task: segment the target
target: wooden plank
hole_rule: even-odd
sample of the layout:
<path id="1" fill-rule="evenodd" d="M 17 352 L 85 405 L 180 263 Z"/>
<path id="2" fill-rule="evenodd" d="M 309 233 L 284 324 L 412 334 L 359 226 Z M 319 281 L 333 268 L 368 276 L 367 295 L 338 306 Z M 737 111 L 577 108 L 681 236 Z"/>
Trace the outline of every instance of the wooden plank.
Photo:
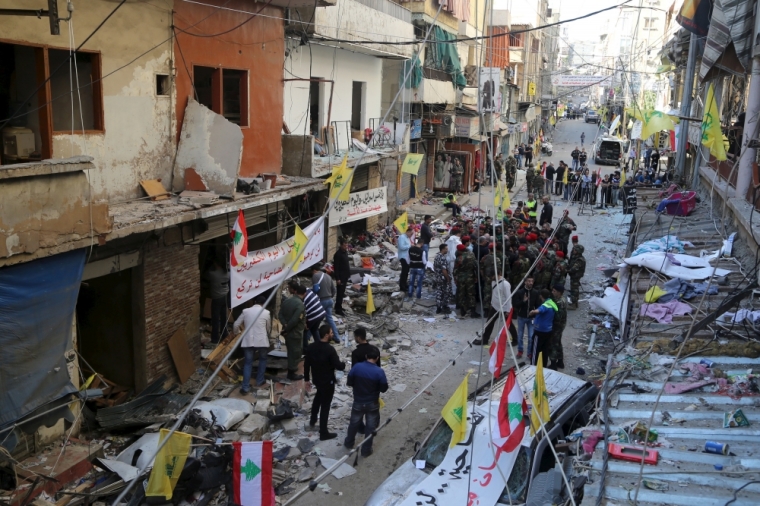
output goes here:
<path id="1" fill-rule="evenodd" d="M 168 199 L 170 194 L 163 186 L 160 180 L 155 179 L 153 180 L 144 180 L 139 182 L 141 186 L 148 196 L 150 196 L 153 201 L 159 200 L 163 200 Z"/>
<path id="2" fill-rule="evenodd" d="M 183 327 L 180 327 L 174 334 L 167 343 L 176 369 L 181 383 L 183 383 L 192 376 L 195 370 L 195 364 L 189 349 Z"/>

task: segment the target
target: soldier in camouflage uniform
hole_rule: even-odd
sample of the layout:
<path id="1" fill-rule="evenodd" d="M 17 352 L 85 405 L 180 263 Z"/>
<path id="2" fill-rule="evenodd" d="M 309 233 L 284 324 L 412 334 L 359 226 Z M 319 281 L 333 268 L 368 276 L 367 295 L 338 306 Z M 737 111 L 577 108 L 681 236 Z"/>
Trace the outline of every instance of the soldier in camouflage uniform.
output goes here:
<path id="1" fill-rule="evenodd" d="M 492 294 L 492 282 L 496 280 L 496 273 L 498 272 L 503 273 L 503 262 L 501 252 L 502 246 L 498 243 L 497 243 L 495 255 L 492 250 L 480 260 L 481 275 L 483 282 L 483 307 L 490 307 Z"/>
<path id="2" fill-rule="evenodd" d="M 517 168 L 517 161 L 514 157 L 510 155 L 506 162 L 506 184 L 508 189 L 511 190 L 516 182 Z"/>
<path id="3" fill-rule="evenodd" d="M 558 285 L 552 288 L 552 297 L 557 307 L 553 321 L 552 334 L 550 339 L 549 354 L 551 362 L 548 368 L 555 370 L 560 369 L 564 369 L 564 357 L 561 339 L 565 327 L 567 322 L 567 308 L 566 303 L 563 297 L 564 290 L 563 286 Z"/>
<path id="4" fill-rule="evenodd" d="M 529 193 L 533 193 L 535 189 L 534 185 L 536 181 L 536 171 L 533 165 L 529 165 L 526 171 L 526 191 Z"/>
<path id="5" fill-rule="evenodd" d="M 502 174 L 504 170 L 504 161 L 500 152 L 494 160 L 495 172 L 494 176 L 496 181 L 501 181 Z"/>
<path id="6" fill-rule="evenodd" d="M 583 255 L 584 251 L 584 247 L 579 244 L 574 246 L 571 253 L 569 262 L 568 271 L 570 278 L 570 295 L 571 301 L 570 309 L 577 309 L 578 307 L 581 279 L 585 275 L 586 261 Z"/>
<path id="7" fill-rule="evenodd" d="M 475 308 L 476 304 L 476 296 L 478 269 L 478 264 L 474 254 L 463 245 L 458 245 L 457 249 L 462 251 L 454 266 L 454 277 L 456 284 L 456 299 L 463 318 L 469 314 L 473 317 L 480 317 Z"/>
<path id="8" fill-rule="evenodd" d="M 434 261 L 434 287 L 436 291 L 436 297 L 437 309 L 436 314 L 447 314 L 449 311 L 449 305 L 452 295 L 451 273 L 449 272 L 448 247 L 447 243 L 442 243 Z"/>
<path id="9" fill-rule="evenodd" d="M 556 260 L 556 255 L 553 249 L 549 248 L 546 248 L 546 252 L 539 262 L 542 266 L 541 270 L 541 274 L 536 280 L 536 285 L 539 290 L 550 286 L 551 281 Z"/>
<path id="10" fill-rule="evenodd" d="M 564 253 L 560 251 L 557 251 L 555 264 L 552 272 L 551 285 L 553 287 L 559 285 L 564 286 L 566 280 L 568 264 L 564 257 Z"/>
<path id="11" fill-rule="evenodd" d="M 572 219 L 568 215 L 568 210 L 565 210 L 561 219 L 557 226 L 555 237 L 560 246 L 561 251 L 567 255 L 568 251 L 568 243 L 571 233 L 576 229 L 576 225 Z"/>
<path id="12" fill-rule="evenodd" d="M 526 255 L 532 265 L 536 260 L 540 253 L 540 248 L 537 242 L 538 236 L 534 233 L 530 232 L 526 237 L 527 242 L 526 249 Z"/>
<path id="13" fill-rule="evenodd" d="M 530 268 L 530 263 L 526 256 L 526 252 L 527 248 L 524 246 L 519 246 L 518 251 L 518 258 L 512 266 L 510 280 L 510 284 L 514 290 L 527 274 Z"/>

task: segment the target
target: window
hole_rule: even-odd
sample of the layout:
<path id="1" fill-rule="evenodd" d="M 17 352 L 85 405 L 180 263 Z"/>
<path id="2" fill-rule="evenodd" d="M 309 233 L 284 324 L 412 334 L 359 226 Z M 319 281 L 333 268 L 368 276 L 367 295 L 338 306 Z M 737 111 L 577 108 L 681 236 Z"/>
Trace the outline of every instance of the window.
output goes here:
<path id="1" fill-rule="evenodd" d="M 353 81 L 352 92 L 352 104 L 351 129 L 357 131 L 362 130 L 365 122 L 365 113 L 364 115 L 366 96 L 366 83 L 362 82 Z"/>
<path id="2" fill-rule="evenodd" d="M 164 74 L 156 74 L 156 96 L 170 96 L 170 80 L 168 75 Z"/>
<path id="3" fill-rule="evenodd" d="M 531 41 L 531 51 L 535 53 L 539 52 L 540 43 L 539 39 L 535 38 L 534 37 Z"/>
<path id="4" fill-rule="evenodd" d="M 102 130 L 101 115 L 99 110 L 101 102 L 99 95 L 100 85 L 99 58 L 97 54 L 77 52 L 72 61 L 74 64 L 71 69 L 72 75 L 69 75 L 69 50 L 49 49 L 48 54 L 49 66 L 51 74 L 50 85 L 52 100 L 52 113 L 53 131 L 58 132 L 74 132 Z M 73 93 L 71 89 L 71 81 L 75 84 Z M 76 85 L 78 78 L 79 90 Z M 53 74 L 56 69 L 61 69 Z"/>
<path id="5" fill-rule="evenodd" d="M 248 93 L 248 71 L 242 70 L 216 68 L 199 66 L 194 66 L 194 86 L 198 102 L 215 112 L 222 115 L 231 122 L 243 126 L 249 126 Z"/>
<path id="6" fill-rule="evenodd" d="M 0 123 L 9 120 L 7 126 L 15 129 L 13 134 L 19 146 L 15 153 L 0 151 L 0 162 L 4 164 L 19 163 L 52 158 L 53 132 L 81 134 L 82 130 L 91 132 L 104 130 L 101 78 L 101 59 L 99 53 L 87 52 L 78 52 L 70 63 L 68 50 L 37 46 L 0 43 Z M 47 79 L 49 85 L 41 86 Z"/>
<path id="7" fill-rule="evenodd" d="M 509 37 L 509 43 L 510 47 L 523 47 L 523 40 L 524 34 L 522 33 L 518 33 L 520 34 L 510 34 Z"/>

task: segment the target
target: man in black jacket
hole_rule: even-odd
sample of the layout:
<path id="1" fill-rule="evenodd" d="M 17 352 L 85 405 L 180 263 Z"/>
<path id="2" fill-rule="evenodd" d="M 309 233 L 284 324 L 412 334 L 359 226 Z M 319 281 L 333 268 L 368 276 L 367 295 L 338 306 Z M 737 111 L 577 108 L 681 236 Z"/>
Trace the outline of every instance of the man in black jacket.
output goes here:
<path id="1" fill-rule="evenodd" d="M 431 215 L 425 215 L 420 231 L 420 237 L 422 240 L 423 245 L 422 247 L 425 253 L 426 257 L 429 257 L 429 246 L 431 241 L 435 234 L 430 226 L 433 220 Z"/>
<path id="2" fill-rule="evenodd" d="M 342 306 L 343 299 L 345 295 L 346 287 L 350 277 L 350 266 L 347 252 L 348 244 L 345 239 L 341 238 L 338 250 L 334 253 L 333 261 L 334 275 L 337 288 L 336 300 L 335 304 L 334 313 L 340 316 L 345 316 Z"/>
<path id="3" fill-rule="evenodd" d="M 545 195 L 542 200 L 543 204 L 542 209 L 540 214 L 539 225 L 542 226 L 546 223 L 551 224 L 552 221 L 553 207 L 550 202 L 549 197 Z"/>
<path id="4" fill-rule="evenodd" d="M 316 389 L 311 411 L 310 425 L 313 429 L 316 423 L 319 414 L 319 424 L 320 440 L 328 440 L 336 438 L 337 434 L 328 431 L 329 410 L 334 396 L 336 379 L 334 374 L 335 370 L 345 370 L 345 363 L 340 360 L 335 349 L 329 343 L 333 335 L 330 325 L 321 325 L 320 330 L 320 340 L 309 345 L 305 351 L 304 378 L 307 383 L 312 378 L 312 383 Z"/>
<path id="5" fill-rule="evenodd" d="M 533 318 L 528 314 L 533 310 L 537 308 L 539 304 L 539 292 L 533 288 L 534 278 L 530 275 L 525 278 L 524 285 L 516 292 L 512 298 L 512 304 L 518 318 L 518 329 L 517 333 L 518 347 L 518 351 L 517 358 L 521 358 L 523 354 L 523 331 L 527 326 L 528 338 L 528 358 L 532 358 L 531 353 L 533 342 Z"/>
<path id="6" fill-rule="evenodd" d="M 351 358 L 351 363 L 352 367 L 358 363 L 365 361 L 370 349 L 376 350 L 379 357 L 379 349 L 375 346 L 368 343 L 366 336 L 366 329 L 359 327 L 354 330 L 354 339 L 357 344 L 356 348 L 352 351 Z M 377 365 L 381 366 L 380 360 L 378 357 Z"/>

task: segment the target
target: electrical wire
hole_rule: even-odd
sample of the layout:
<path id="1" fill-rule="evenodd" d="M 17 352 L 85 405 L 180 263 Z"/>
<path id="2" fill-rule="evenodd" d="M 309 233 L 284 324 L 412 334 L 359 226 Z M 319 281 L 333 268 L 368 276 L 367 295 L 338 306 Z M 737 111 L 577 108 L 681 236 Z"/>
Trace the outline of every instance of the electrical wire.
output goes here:
<path id="1" fill-rule="evenodd" d="M 205 38 L 212 38 L 227 34 L 240 28 L 255 18 L 267 7 L 271 4 L 273 0 L 268 0 L 259 10 L 254 13 L 249 17 L 242 22 L 224 31 L 213 34 L 194 33 L 182 28 L 174 26 L 174 28 L 188 35 L 196 37 Z M 215 13 L 220 9 L 215 6 L 209 6 L 215 8 Z"/>

